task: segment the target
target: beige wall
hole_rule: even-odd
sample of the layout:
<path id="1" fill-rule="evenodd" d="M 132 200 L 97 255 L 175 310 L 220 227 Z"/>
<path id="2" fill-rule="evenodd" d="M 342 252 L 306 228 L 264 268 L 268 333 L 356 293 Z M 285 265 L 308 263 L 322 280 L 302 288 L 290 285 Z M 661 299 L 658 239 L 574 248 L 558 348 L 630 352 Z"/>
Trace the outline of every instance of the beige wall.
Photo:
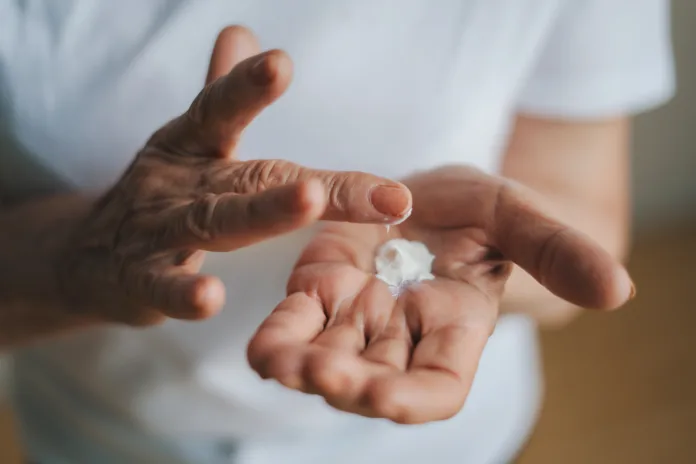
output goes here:
<path id="1" fill-rule="evenodd" d="M 636 120 L 634 150 L 634 178 L 636 227 L 638 232 L 649 231 L 667 223 L 686 221 L 696 221 L 696 0 L 673 0 L 674 43 L 677 65 L 678 93 L 674 100 L 665 107 L 640 117 Z"/>

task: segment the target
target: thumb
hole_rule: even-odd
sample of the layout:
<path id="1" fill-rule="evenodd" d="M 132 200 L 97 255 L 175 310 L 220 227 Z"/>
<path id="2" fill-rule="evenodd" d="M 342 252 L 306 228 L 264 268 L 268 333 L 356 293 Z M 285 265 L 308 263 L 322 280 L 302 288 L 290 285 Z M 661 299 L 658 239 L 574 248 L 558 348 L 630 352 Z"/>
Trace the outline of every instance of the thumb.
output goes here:
<path id="1" fill-rule="evenodd" d="M 414 205 L 414 220 L 435 229 L 453 229 L 476 228 L 485 230 L 486 241 L 501 252 L 505 258 L 518 265 L 554 294 L 583 308 L 614 309 L 625 303 L 633 292 L 631 279 L 625 268 L 596 242 L 584 234 L 564 224 L 542 211 L 534 193 L 524 186 L 466 167 L 447 166 L 413 178 L 406 182 L 418 203 Z"/>
<path id="2" fill-rule="evenodd" d="M 240 62 L 254 55 L 260 53 L 260 46 L 256 37 L 250 30 L 242 26 L 235 25 L 224 28 L 219 34 L 214 45 L 210 60 L 206 81 L 207 86 L 219 78 L 227 74 Z"/>

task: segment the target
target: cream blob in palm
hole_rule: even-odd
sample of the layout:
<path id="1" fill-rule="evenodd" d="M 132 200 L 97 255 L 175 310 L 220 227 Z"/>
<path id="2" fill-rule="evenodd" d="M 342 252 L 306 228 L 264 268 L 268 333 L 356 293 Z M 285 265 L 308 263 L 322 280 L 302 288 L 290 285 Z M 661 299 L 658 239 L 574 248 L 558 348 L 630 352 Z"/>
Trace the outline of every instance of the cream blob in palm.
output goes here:
<path id="1" fill-rule="evenodd" d="M 421 281 L 435 279 L 431 271 L 434 258 L 424 243 L 402 239 L 394 239 L 385 243 L 378 249 L 375 259 L 376 277 L 385 282 L 389 287 L 393 295 L 397 297 L 410 285 Z"/>

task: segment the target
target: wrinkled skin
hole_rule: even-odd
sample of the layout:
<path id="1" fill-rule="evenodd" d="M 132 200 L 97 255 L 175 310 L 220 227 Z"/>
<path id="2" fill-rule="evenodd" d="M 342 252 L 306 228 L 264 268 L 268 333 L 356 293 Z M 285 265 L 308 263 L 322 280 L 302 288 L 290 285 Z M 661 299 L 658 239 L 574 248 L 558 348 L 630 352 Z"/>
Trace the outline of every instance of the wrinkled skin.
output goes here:
<path id="1" fill-rule="evenodd" d="M 384 226 L 333 223 L 322 230 L 304 251 L 288 283 L 288 296 L 263 323 L 248 346 L 248 359 L 262 377 L 275 379 L 288 387 L 321 396 L 335 408 L 367 416 L 385 418 L 401 423 L 420 423 L 448 418 L 460 411 L 471 387 L 483 349 L 496 324 L 501 296 L 514 262 L 557 295 L 582 307 L 608 309 L 618 307 L 630 297 L 632 284 L 624 268 L 588 238 L 543 214 L 529 200 L 525 188 L 467 167 L 453 166 L 418 174 L 405 181 L 413 196 L 413 216 L 388 232 Z M 424 242 L 436 257 L 433 268 L 436 279 L 411 286 L 395 300 L 386 284 L 374 276 L 374 252 L 385 241 L 396 236 Z"/>
<path id="2" fill-rule="evenodd" d="M 118 182 L 98 200 L 69 241 L 56 266 L 61 289 L 71 311 L 90 319 L 138 325 L 156 324 L 168 318 L 199 319 L 209 317 L 221 308 L 224 302 L 224 287 L 218 278 L 198 274 L 205 251 L 230 251 L 304 226 L 319 219 L 385 224 L 400 219 L 411 207 L 411 195 L 402 184 L 364 173 L 320 171 L 309 169 L 281 160 L 238 161 L 235 148 L 244 128 L 267 106 L 279 98 L 291 82 L 292 64 L 288 56 L 277 50 L 261 53 L 253 35 L 242 27 L 231 27 L 221 32 L 212 55 L 207 84 L 186 112 L 154 133 Z"/>

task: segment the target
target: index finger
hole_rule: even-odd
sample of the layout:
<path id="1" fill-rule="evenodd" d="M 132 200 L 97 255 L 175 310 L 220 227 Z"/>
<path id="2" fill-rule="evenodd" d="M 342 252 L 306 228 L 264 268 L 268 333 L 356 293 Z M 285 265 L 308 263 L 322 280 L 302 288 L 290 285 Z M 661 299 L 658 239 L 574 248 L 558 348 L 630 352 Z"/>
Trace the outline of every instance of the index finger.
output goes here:
<path id="1" fill-rule="evenodd" d="M 326 210 L 322 219 L 327 220 L 386 224 L 400 221 L 407 217 L 411 208 L 411 193 L 403 184 L 367 173 L 318 170 L 308 168 L 283 160 L 254 160 L 241 163 L 229 163 L 220 168 L 211 169 L 206 176 L 206 189 L 214 193 L 221 194 L 228 192 L 243 194 L 255 194 L 270 188 L 283 186 L 292 183 L 310 180 L 318 180 L 323 184 L 326 196 Z"/>
<path id="2" fill-rule="evenodd" d="M 213 194 L 204 195 L 191 202 L 167 209 L 157 215 L 148 215 L 145 229 L 156 247 L 165 249 L 172 248 L 193 248 L 211 251 L 230 251 L 298 229 L 318 220 L 325 207 L 325 195 L 321 185 L 316 179 L 267 189 L 256 194 L 241 195 L 230 193 L 217 195 Z"/>

